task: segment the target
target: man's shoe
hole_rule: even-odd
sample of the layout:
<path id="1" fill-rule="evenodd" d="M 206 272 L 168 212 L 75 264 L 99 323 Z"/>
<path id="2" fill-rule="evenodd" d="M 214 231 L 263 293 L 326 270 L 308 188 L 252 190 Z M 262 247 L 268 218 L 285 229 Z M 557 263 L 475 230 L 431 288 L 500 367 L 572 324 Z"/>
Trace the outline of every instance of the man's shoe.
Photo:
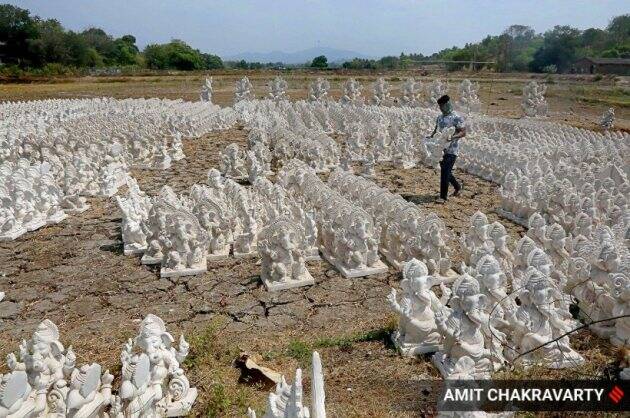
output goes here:
<path id="1" fill-rule="evenodd" d="M 459 189 L 455 190 L 455 192 L 453 194 L 454 198 L 455 197 L 459 196 L 462 191 L 463 191 L 464 187 L 464 182 L 462 181 Z"/>
<path id="2" fill-rule="evenodd" d="M 444 204 L 447 203 L 447 200 L 442 198 L 438 198 L 436 201 L 436 203 L 440 204 Z"/>

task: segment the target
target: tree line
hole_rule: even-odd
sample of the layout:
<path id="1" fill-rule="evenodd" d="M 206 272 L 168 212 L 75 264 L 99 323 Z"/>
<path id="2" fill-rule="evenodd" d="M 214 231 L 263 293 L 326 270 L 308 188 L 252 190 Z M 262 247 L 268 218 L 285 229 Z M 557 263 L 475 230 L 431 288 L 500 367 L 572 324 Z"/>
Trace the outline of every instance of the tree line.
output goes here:
<path id="1" fill-rule="evenodd" d="M 44 19 L 31 15 L 30 11 L 4 3 L 0 8 L 0 62 L 6 66 L 30 70 L 44 70 L 49 73 L 62 72 L 71 68 L 126 67 L 134 67 L 154 69 L 197 70 L 224 68 L 220 57 L 202 52 L 187 45 L 184 41 L 176 40 L 163 44 L 149 44 L 141 52 L 136 44 L 136 39 L 132 34 L 116 38 L 99 28 L 89 28 L 80 32 L 65 29 L 60 22 L 54 19 Z"/>
<path id="2" fill-rule="evenodd" d="M 133 35 L 125 35 L 117 38 L 98 28 L 89 28 L 80 32 L 65 29 L 56 19 L 42 19 L 19 7 L 3 4 L 0 8 L 0 61 L 5 67 L 49 73 L 61 73 L 73 68 L 132 67 L 165 70 L 202 70 L 228 68 L 248 69 L 281 68 L 286 66 L 281 63 L 264 63 L 240 61 L 224 63 L 219 56 L 202 52 L 193 48 L 180 39 L 161 44 L 149 44 L 140 52 Z M 434 61 L 446 61 L 447 69 L 456 70 L 470 66 L 470 62 L 492 62 L 491 68 L 499 72 L 522 71 L 545 72 L 568 72 L 575 60 L 582 57 L 630 58 L 630 13 L 612 19 L 605 29 L 592 28 L 581 30 L 568 26 L 557 26 L 542 34 L 535 32 L 530 26 L 512 25 L 499 35 L 489 35 L 480 42 L 445 49 L 428 56 L 402 53 L 398 56 L 386 56 L 376 60 L 356 58 L 345 62 L 340 66 L 350 69 L 403 69 L 418 66 L 419 62 Z M 316 68 L 328 68 L 326 56 L 319 56 L 304 65 Z M 477 70 L 486 64 L 475 64 Z"/>
<path id="3" fill-rule="evenodd" d="M 570 72 L 572 62 L 582 57 L 607 58 L 630 58 L 630 13 L 612 18 L 605 29 L 590 28 L 583 31 L 570 26 L 556 26 L 552 29 L 541 34 L 534 31 L 531 27 L 522 25 L 512 25 L 499 35 L 489 35 L 479 42 L 467 44 L 463 47 L 453 47 L 442 50 L 429 56 L 402 53 L 398 56 L 387 56 L 378 60 L 360 59 L 356 58 L 342 64 L 343 68 L 358 69 L 402 69 L 414 67 L 420 61 L 447 61 L 447 69 L 456 70 L 469 66 L 471 62 L 494 62 L 491 67 L 500 72 L 522 71 L 543 72 Z M 478 67 L 485 66 L 481 63 Z"/>

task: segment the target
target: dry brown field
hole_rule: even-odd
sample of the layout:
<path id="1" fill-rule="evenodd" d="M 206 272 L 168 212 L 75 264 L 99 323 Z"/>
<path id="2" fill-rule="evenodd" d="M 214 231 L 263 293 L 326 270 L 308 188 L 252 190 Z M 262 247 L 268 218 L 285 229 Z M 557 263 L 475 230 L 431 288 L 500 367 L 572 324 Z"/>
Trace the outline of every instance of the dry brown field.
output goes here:
<path id="1" fill-rule="evenodd" d="M 151 312 L 162 317 L 176 338 L 183 332 L 191 345 L 191 353 L 184 365 L 191 381 L 201 392 L 193 413 L 200 416 L 243 416 L 248 405 L 263 411 L 268 391 L 260 386 L 239 383 L 239 372 L 232 363 L 244 351 L 259 356 L 260 364 L 284 373 L 291 382 L 296 366 L 309 370 L 310 350 L 317 349 L 322 357 L 325 375 L 327 408 L 329 417 L 405 417 L 433 415 L 435 391 L 427 381 L 439 381 L 439 374 L 427 358 L 413 360 L 400 357 L 387 340 L 396 320 L 385 301 L 391 287 L 398 287 L 400 276 L 397 272 L 356 279 L 345 279 L 325 261 L 307 263 L 317 285 L 275 293 L 268 293 L 260 282 L 256 260 L 232 260 L 210 263 L 206 275 L 162 280 L 156 268 L 141 265 L 138 258 L 123 255 L 120 231 L 121 216 L 114 198 L 92 198 L 90 210 L 62 222 L 25 235 L 12 242 L 0 243 L 0 288 L 8 294 L 0 306 L 0 357 L 17 350 L 20 340 L 29 337 L 38 322 L 48 317 L 59 326 L 65 346 L 72 345 L 80 362 L 96 362 L 116 371 L 121 349 L 128 338 L 133 337 L 142 317 Z M 0 101 L 102 96 L 123 97 L 154 97 L 196 99 L 204 74 L 171 76 L 89 78 L 0 85 Z M 456 170 L 456 175 L 466 182 L 465 193 L 443 205 L 435 204 L 440 174 L 427 167 L 400 170 L 388 164 L 378 165 L 378 184 L 440 215 L 452 230 L 459 234 L 467 229 L 468 218 L 478 209 L 488 213 L 491 222 L 500 218 L 493 212 L 498 203 L 497 185 Z M 623 80 L 556 77 L 548 92 L 552 120 L 595 129 L 603 109 L 615 105 L 618 127 L 630 129 L 629 95 Z M 245 146 L 246 131 L 240 126 L 184 143 L 186 158 L 165 171 L 132 171 L 141 188 L 154 195 L 165 183 L 184 193 L 192 184 L 204 181 L 207 169 L 218 166 L 219 152 L 231 141 Z M 514 369 L 498 373 L 497 378 L 587 378 L 604 373 L 615 362 L 612 345 L 584 330 L 572 337 L 574 347 L 586 358 L 586 364 L 578 369 L 559 371 Z M 480 82 L 483 109 L 487 114 L 518 117 L 521 86 L 533 75 L 451 74 L 448 79 L 454 92 L 458 81 L 467 76 Z M 234 81 L 243 74 L 215 74 L 215 103 L 230 105 Z M 292 99 L 305 97 L 308 80 L 318 74 L 286 74 Z M 265 84 L 275 72 L 249 73 L 258 96 L 266 94 Z M 502 218 L 514 242 L 523 232 L 523 228 Z M 334 96 L 340 95 L 339 87 L 346 75 L 329 74 Z M 377 74 L 359 74 L 366 93 Z M 405 75 L 389 73 L 385 75 L 396 88 Z M 420 76 L 423 82 L 436 76 Z M 456 262 L 459 247 L 453 247 Z"/>

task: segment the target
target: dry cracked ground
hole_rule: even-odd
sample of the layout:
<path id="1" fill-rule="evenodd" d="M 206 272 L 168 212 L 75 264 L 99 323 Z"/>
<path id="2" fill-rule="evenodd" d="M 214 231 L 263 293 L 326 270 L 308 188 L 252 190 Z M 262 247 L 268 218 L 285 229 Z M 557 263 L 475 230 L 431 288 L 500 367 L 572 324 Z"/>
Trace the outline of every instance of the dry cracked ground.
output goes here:
<path id="1" fill-rule="evenodd" d="M 141 319 L 150 312 L 161 316 L 176 338 L 183 332 L 191 344 L 191 353 L 185 365 L 190 380 L 199 389 L 200 395 L 193 411 L 194 415 L 217 416 L 243 416 L 248 405 L 263 411 L 268 391 L 260 386 L 238 383 L 240 371 L 233 367 L 233 361 L 243 351 L 259 355 L 260 364 L 284 373 L 291 382 L 296 367 L 309 368 L 310 350 L 317 349 L 322 356 L 325 371 L 327 411 L 330 417 L 373 416 L 432 416 L 435 391 L 426 380 L 439 381 L 439 374 L 427 358 L 412 360 L 399 357 L 388 342 L 388 333 L 396 325 L 385 299 L 391 287 L 397 287 L 400 278 L 397 272 L 358 279 L 345 279 L 325 261 L 309 262 L 307 266 L 316 280 L 316 285 L 277 293 L 268 293 L 261 284 L 256 260 L 233 260 L 210 263 L 207 274 L 175 279 L 161 279 L 156 268 L 141 265 L 137 257 L 123 256 L 120 230 L 121 216 L 114 199 L 94 198 L 89 211 L 0 245 L 0 289 L 6 292 L 6 300 L 0 303 L 0 356 L 15 351 L 21 339 L 29 337 L 39 321 L 49 318 L 59 326 L 64 344 L 73 346 L 80 362 L 98 362 L 115 372 L 119 370 L 119 355 L 125 340 L 134 336 Z M 495 185 L 463 173 L 456 173 L 465 181 L 466 189 L 462 196 L 451 199 L 446 206 L 434 204 L 438 186 L 438 174 L 425 166 L 404 171 L 383 164 L 378 169 L 378 183 L 439 214 L 457 234 L 465 230 L 470 215 L 478 209 L 488 213 L 491 220 L 499 219 L 492 213 L 498 201 Z M 166 183 L 179 192 L 185 192 L 192 184 L 204 181 L 207 169 L 218 166 L 218 152 L 230 142 L 245 143 L 246 133 L 240 126 L 233 129 L 184 142 L 187 158 L 165 171 L 134 171 L 133 175 L 148 194 L 155 194 Z M 554 376 L 588 376 L 603 369 L 613 356 L 609 343 L 582 332 L 573 344 L 588 358 L 584 369 L 558 373 Z M 513 239 L 517 239 L 523 228 L 503 220 Z M 523 372 L 515 370 L 501 375 L 505 377 L 537 376 L 536 371 Z M 459 249 L 454 243 L 455 259 Z"/>

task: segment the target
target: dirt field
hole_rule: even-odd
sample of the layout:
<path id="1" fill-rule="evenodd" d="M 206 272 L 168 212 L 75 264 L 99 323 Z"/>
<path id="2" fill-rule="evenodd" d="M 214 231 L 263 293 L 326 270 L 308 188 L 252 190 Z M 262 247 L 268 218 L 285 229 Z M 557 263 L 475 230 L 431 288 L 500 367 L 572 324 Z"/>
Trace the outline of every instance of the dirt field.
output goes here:
<path id="1" fill-rule="evenodd" d="M 388 72 L 381 74 L 374 72 L 346 72 L 266 71 L 246 72 L 233 70 L 210 73 L 214 80 L 214 102 L 223 106 L 232 104 L 233 99 L 234 83 L 246 74 L 251 80 L 257 97 L 265 97 L 268 93 L 267 82 L 279 74 L 289 82 L 289 95 L 294 99 L 305 98 L 310 81 L 320 76 L 326 77 L 331 83 L 331 95 L 336 98 L 340 97 L 343 83 L 347 77 L 355 77 L 362 83 L 364 96 L 372 97 L 372 84 L 377 77 L 383 76 L 392 85 L 392 95 L 398 97 L 401 83 L 411 75 L 426 85 L 436 78 L 449 82 L 449 94 L 457 98 L 457 86 L 465 77 L 479 83 L 483 112 L 490 115 L 510 117 L 522 117 L 520 106 L 523 85 L 533 79 L 546 84 L 551 120 L 597 130 L 602 113 L 610 107 L 615 107 L 617 128 L 630 130 L 630 77 L 578 75 L 548 75 L 517 73 L 507 74 L 485 73 L 426 73 L 418 71 Z M 128 97 L 160 97 L 174 99 L 198 100 L 199 90 L 206 74 L 189 74 L 184 75 L 99 77 L 67 78 L 37 81 L 30 84 L 0 84 L 0 100 L 30 100 L 34 99 L 108 96 L 121 98 Z"/>
<path id="2" fill-rule="evenodd" d="M 309 368 L 310 350 L 317 349 L 322 356 L 325 374 L 327 411 L 330 417 L 398 417 L 432 415 L 434 392 L 424 380 L 439 380 L 439 375 L 428 359 L 411 360 L 400 357 L 389 345 L 387 335 L 396 324 L 384 298 L 401 278 L 392 270 L 387 274 L 357 279 L 345 279 L 324 261 L 307 263 L 317 285 L 275 293 L 267 293 L 259 280 L 256 260 L 212 262 L 206 275 L 175 279 L 160 279 L 156 268 L 141 265 L 138 258 L 123 255 L 120 233 L 121 216 L 114 199 L 90 198 L 91 210 L 70 217 L 60 224 L 29 233 L 10 243 L 0 243 L 0 289 L 8 293 L 0 306 L 0 357 L 17 350 L 20 340 L 29 336 L 39 321 L 48 318 L 59 325 L 64 344 L 73 346 L 80 362 L 96 362 L 117 371 L 120 352 L 127 338 L 134 336 L 141 318 L 150 312 L 162 317 L 176 338 L 183 332 L 191 344 L 191 354 L 185 364 L 190 381 L 201 391 L 193 412 L 207 416 L 243 416 L 248 405 L 263 411 L 268 393 L 264 388 L 238 383 L 239 371 L 231 364 L 241 351 L 259 354 L 261 364 L 284 373 L 291 382 L 295 367 Z M 438 174 L 425 167 L 403 170 L 382 164 L 378 168 L 378 183 L 439 214 L 455 233 L 465 231 L 469 216 L 477 210 L 486 211 L 493 222 L 498 217 L 492 212 L 499 202 L 495 185 L 457 171 L 466 184 L 465 193 L 442 206 L 433 202 L 438 190 Z M 195 99 L 200 77 L 183 79 L 110 83 L 86 82 L 62 84 L 13 85 L 0 87 L 10 98 L 81 97 L 85 95 L 181 97 Z M 229 142 L 245 143 L 246 133 L 239 127 L 184 143 L 187 159 L 177 162 L 167 171 L 133 171 L 142 189 L 153 195 L 166 183 L 182 193 L 195 183 L 204 181 L 207 169 L 218 166 L 218 154 Z M 601 372 L 613 361 L 613 350 L 608 342 L 581 331 L 572 343 L 588 361 L 583 368 L 559 372 L 513 370 L 499 374 L 503 377 L 588 377 Z M 228 103 L 233 79 L 218 79 L 218 102 Z M 502 219 L 513 239 L 518 239 L 524 228 Z M 492 92 L 506 91 L 511 82 L 500 81 Z M 595 105 L 587 105 L 591 116 L 602 112 Z M 262 96 L 262 78 L 254 81 Z M 506 103 L 518 103 L 518 97 L 512 95 Z M 514 106 L 501 111 L 515 113 Z M 455 260 L 459 250 L 454 243 Z"/>

